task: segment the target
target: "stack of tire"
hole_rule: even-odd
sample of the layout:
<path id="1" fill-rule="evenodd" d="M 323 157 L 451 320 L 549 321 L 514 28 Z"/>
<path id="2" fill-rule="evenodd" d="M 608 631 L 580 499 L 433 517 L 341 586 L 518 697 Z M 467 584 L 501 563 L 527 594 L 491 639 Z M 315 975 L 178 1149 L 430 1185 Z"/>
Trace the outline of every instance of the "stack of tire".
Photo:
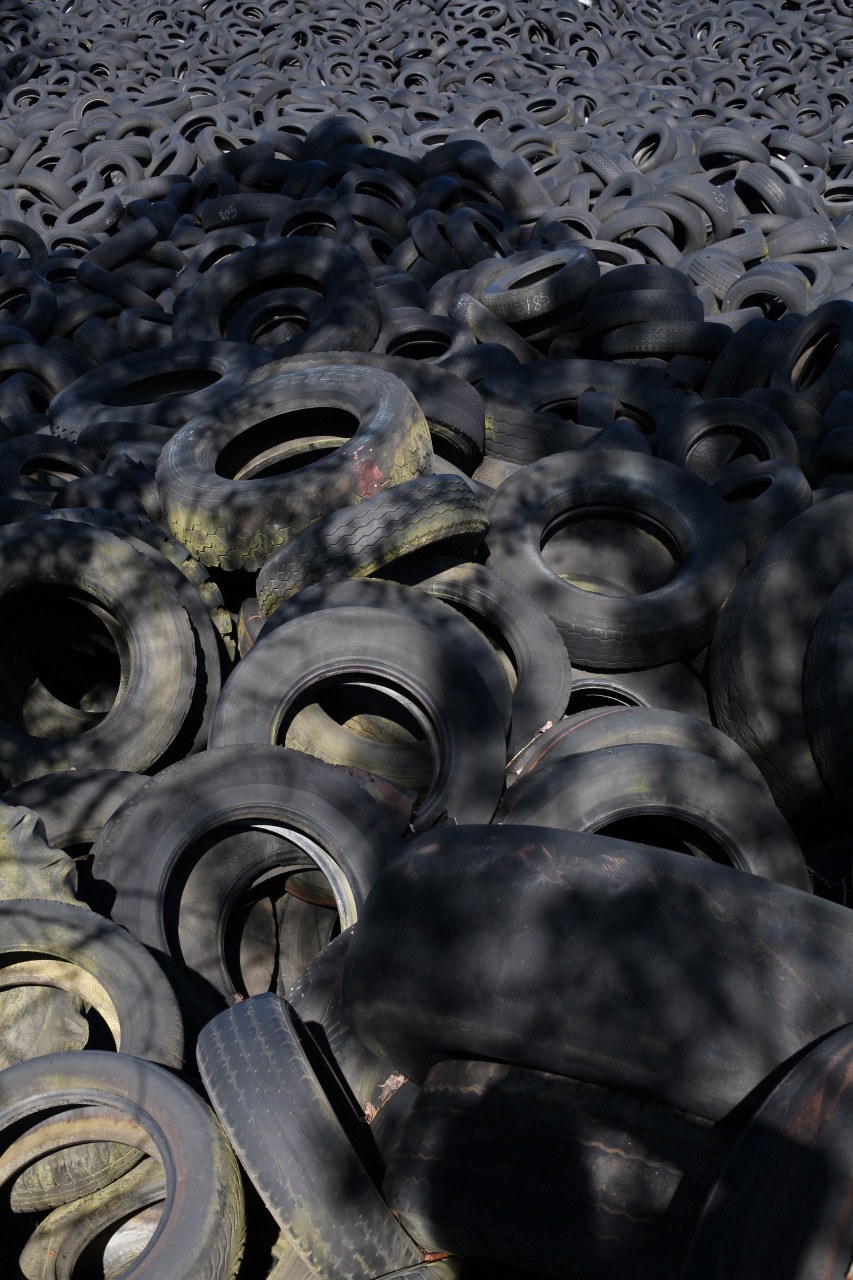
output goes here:
<path id="1" fill-rule="evenodd" d="M 666 1280 L 838 1280 L 849 1271 L 853 928 L 850 919 L 853 548 L 853 47 L 849 4 L 501 3 L 267 0 L 128 6 L 120 0 L 0 7 L 0 1085 L 0 1207 L 11 1265 L 28 1280 L 381 1280 L 557 1280 L 622 1274 Z"/>

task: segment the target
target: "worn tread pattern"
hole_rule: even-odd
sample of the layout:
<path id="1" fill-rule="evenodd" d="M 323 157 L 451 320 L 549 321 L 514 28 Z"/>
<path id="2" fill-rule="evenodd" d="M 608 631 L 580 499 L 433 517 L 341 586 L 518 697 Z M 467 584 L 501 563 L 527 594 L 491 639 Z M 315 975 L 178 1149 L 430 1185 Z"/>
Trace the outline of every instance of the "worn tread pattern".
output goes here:
<path id="1" fill-rule="evenodd" d="M 294 1013 L 284 1000 L 271 993 L 243 1001 L 207 1023 L 198 1040 L 198 1062 L 204 1084 L 236 1151 L 268 1208 L 299 1254 L 313 1271 L 343 1280 L 366 1280 L 422 1261 L 422 1252 L 395 1220 L 360 1157 L 371 1143 L 369 1130 L 330 1072 L 321 1071 L 319 1053 L 310 1057 L 297 1029 Z"/>
<path id="2" fill-rule="evenodd" d="M 335 511 L 274 551 L 257 577 L 257 595 L 265 616 L 302 589 L 321 581 L 368 576 L 390 561 L 431 544 L 452 538 L 465 540 L 465 550 L 474 550 L 488 530 L 488 520 L 484 507 L 464 479 L 452 476 L 417 477 L 371 497 L 355 507 Z"/>

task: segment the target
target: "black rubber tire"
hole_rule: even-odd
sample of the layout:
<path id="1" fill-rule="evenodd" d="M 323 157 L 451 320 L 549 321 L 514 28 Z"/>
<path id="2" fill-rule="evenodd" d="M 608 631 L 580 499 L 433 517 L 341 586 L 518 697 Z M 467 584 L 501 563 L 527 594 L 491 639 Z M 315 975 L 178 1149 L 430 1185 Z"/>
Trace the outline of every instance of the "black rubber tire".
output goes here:
<path id="1" fill-rule="evenodd" d="M 273 551 L 256 578 L 256 593 L 265 617 L 292 596 L 315 583 L 367 577 L 397 559 L 424 548 L 442 544 L 462 555 L 473 554 L 489 529 L 485 509 L 464 478 L 446 475 L 415 477 L 365 499 L 353 509 L 344 508 L 318 520 Z"/>
<path id="2" fill-rule="evenodd" d="M 199 1039 L 198 1060 L 202 1079 L 231 1140 L 260 1195 L 302 1260 L 316 1272 L 351 1280 L 367 1280 L 422 1261 L 424 1255 L 391 1214 L 379 1191 L 382 1170 L 368 1129 L 291 1006 L 274 994 L 250 998 L 221 1014 L 206 1026 Z M 281 1097 L 289 1098 L 289 1106 L 281 1107 Z"/>
<path id="3" fill-rule="evenodd" d="M 573 677 L 571 663 L 559 634 L 547 614 L 497 570 L 474 564 L 461 564 L 413 582 L 419 589 L 455 607 L 482 629 L 510 669 L 513 683 L 511 728 L 506 742 L 509 759 L 550 720 L 556 720 L 563 715 L 571 697 Z"/>
<path id="4" fill-rule="evenodd" d="M 823 781 L 839 804 L 848 810 L 853 804 L 853 777 L 851 773 L 851 695 L 853 691 L 853 669 L 851 665 L 848 636 L 851 628 L 853 572 L 844 576 L 828 598 L 813 628 L 806 652 L 803 669 L 803 708 L 810 746 Z"/>
<path id="5" fill-rule="evenodd" d="M 578 402 L 589 390 L 614 396 L 620 415 L 638 423 L 645 435 L 651 438 L 695 402 L 693 395 L 665 383 L 659 371 L 635 365 L 621 365 L 603 360 L 553 359 L 533 365 L 520 365 L 488 376 L 478 385 L 486 410 L 486 455 L 526 464 L 545 455 L 583 444 L 593 437 L 591 431 L 573 426 Z M 529 417 L 535 415 L 536 435 Z"/>
<path id="6" fill-rule="evenodd" d="M 584 307 L 583 322 L 584 330 L 608 331 L 627 325 L 661 320 L 674 321 L 703 321 L 704 312 L 701 300 L 696 296 L 683 291 L 669 290 L 658 290 L 644 287 L 635 290 L 610 293 L 591 298 Z"/>
<path id="7" fill-rule="evenodd" d="M 571 714 L 586 710 L 615 707 L 630 707 L 653 708 L 686 714 L 711 724 L 711 713 L 707 695 L 701 681 L 691 667 L 693 655 L 690 659 L 632 671 L 593 671 L 574 665 L 572 695 L 566 710 Z"/>
<path id="8" fill-rule="evenodd" d="M 148 779 L 140 773 L 107 769 L 90 770 L 81 769 L 42 776 L 23 783 L 3 793 L 0 797 L 7 805 L 25 807 L 35 811 L 44 825 L 47 842 L 51 847 L 65 849 L 71 846 L 93 843 L 103 826 L 121 804 L 138 790 Z"/>
<path id="9" fill-rule="evenodd" d="M 60 902 L 24 899 L 0 904 L 0 949 L 5 957 L 3 985 L 56 985 L 75 992 L 94 1005 L 111 1031 L 118 1051 L 178 1069 L 183 1065 L 183 1026 L 174 993 L 155 960 L 127 931 L 82 907 Z M 77 968 L 90 977 L 79 979 L 70 971 Z"/>
<path id="10" fill-rule="evenodd" d="M 241 326 L 239 341 L 256 342 L 264 327 L 263 296 L 284 288 L 306 288 L 319 304 L 318 312 L 303 331 L 276 343 L 265 333 L 262 342 L 270 356 L 278 358 L 312 351 L 339 350 L 371 350 L 379 333 L 379 311 L 370 277 L 358 254 L 348 246 L 308 237 L 292 237 L 250 247 L 211 267 L 184 297 L 173 327 L 175 342 L 228 340 L 241 323 L 241 313 L 254 304 L 261 309 L 244 333 Z"/>
<path id="11" fill-rule="evenodd" d="M 836 394 L 848 388 L 849 382 L 848 368 L 853 350 L 853 302 L 839 299 L 825 303 L 799 320 L 789 333 L 777 357 L 770 380 L 770 387 L 788 393 L 795 393 L 806 403 L 820 410 L 825 409 Z"/>
<path id="12" fill-rule="evenodd" d="M 5 498 L 28 502 L 39 502 L 49 507 L 59 487 L 75 477 L 92 476 L 99 468 L 99 460 L 87 450 L 73 443 L 39 435 L 17 436 L 0 444 L 0 490 Z M 33 478 L 35 472 L 39 478 Z"/>
<path id="13" fill-rule="evenodd" d="M 393 376 L 378 370 L 367 375 L 360 367 L 325 366 L 281 374 L 245 388 L 212 411 L 195 418 L 180 430 L 163 450 L 157 468 L 157 482 L 170 530 L 204 565 L 258 570 L 276 547 L 331 510 L 348 505 L 431 469 L 432 452 L 427 424 L 411 393 Z M 277 475 L 275 460 L 296 452 L 290 442 L 316 432 L 321 419 L 340 425 L 323 426 L 325 457 Z M 291 418 L 290 436 L 276 421 L 281 418 Z M 267 466 L 274 472 L 271 476 L 253 475 Z"/>
<path id="14" fill-rule="evenodd" d="M 158 954 L 171 956 L 182 975 L 179 991 L 188 1013 L 219 1008 L 235 991 L 225 952 L 225 928 L 240 893 L 278 868 L 319 868 L 331 884 L 331 898 L 346 929 L 357 917 L 382 864 L 400 842 L 391 821 L 355 780 L 308 756 L 271 746 L 241 746 L 210 750 L 165 769 L 136 792 L 109 819 L 92 848 L 93 876 L 115 893 L 111 916 Z M 183 947 L 203 957 L 203 967 L 188 973 Z M 143 841 L 147 852 L 145 861 L 133 855 Z"/>
<path id="15" fill-rule="evenodd" d="M 720 354 L 731 336 L 731 330 L 723 323 L 683 320 L 662 320 L 621 326 L 610 330 L 602 341 L 601 348 L 604 355 L 610 358 L 657 356 L 664 358 L 682 354 L 689 354 L 711 359 Z"/>
<path id="16" fill-rule="evenodd" d="M 148 1157 L 144 1162 L 114 1181 L 106 1190 L 95 1191 L 71 1204 L 57 1208 L 39 1223 L 21 1254 L 19 1261 L 23 1274 L 29 1274 L 30 1280 L 61 1280 L 99 1236 L 110 1235 L 110 1242 L 105 1252 L 113 1262 L 115 1254 L 115 1237 L 110 1228 L 130 1227 L 137 1215 L 148 1209 L 161 1212 L 166 1193 L 165 1176 L 160 1162 Z M 154 1222 L 150 1220 L 149 1231 L 154 1229 Z"/>
<path id="17" fill-rule="evenodd" d="M 376 609 L 351 607 L 322 611 L 294 619 L 258 641 L 225 683 L 210 735 L 210 746 L 276 741 L 289 712 L 301 695 L 329 676 L 377 677 L 384 686 L 403 690 L 421 714 L 433 755 L 433 785 L 412 819 L 416 828 L 425 829 L 445 815 L 458 822 L 489 821 L 500 796 L 505 756 L 504 720 L 487 687 L 466 656 L 439 640 L 419 622 Z"/>
<path id="18" fill-rule="evenodd" d="M 14 629 L 39 627 L 22 616 L 15 594 L 25 589 L 68 594 L 69 599 L 80 599 L 84 607 L 110 620 L 114 642 L 120 647 L 122 681 L 113 707 L 97 725 L 75 737 L 35 738 L 20 727 L 20 696 L 8 708 L 0 732 L 0 754 L 4 772 L 12 784 L 67 768 L 118 768 L 140 773 L 156 765 L 179 736 L 195 696 L 195 642 L 191 624 L 174 591 L 150 568 L 147 558 L 109 531 L 48 519 L 4 526 L 0 532 L 0 597 L 5 603 L 4 633 L 15 650 Z"/>
<path id="19" fill-rule="evenodd" d="M 849 1025 L 817 1040 L 805 1054 L 795 1055 L 784 1074 L 770 1082 L 776 1086 L 751 1113 L 724 1168 L 705 1204 L 681 1274 L 701 1280 L 766 1280 L 783 1274 L 787 1280 L 810 1280 L 819 1275 L 843 1274 L 849 1263 L 849 1245 L 853 1224 L 845 1177 L 815 1177 L 818 1170 L 844 1169 L 848 1158 L 843 1136 L 850 1130 L 853 1039 Z M 763 1175 L 771 1167 L 774 1171 L 772 1193 Z"/>
<path id="20" fill-rule="evenodd" d="M 358 925 L 345 969 L 343 993 L 346 1018 L 364 1045 L 407 1077 L 422 1084 L 430 1067 L 449 1058 L 476 1057 L 548 1071 L 624 1091 L 714 1120 L 726 1115 L 775 1068 L 811 1041 L 850 1020 L 853 1003 L 845 968 L 853 934 L 846 909 L 784 886 L 679 854 L 602 837 L 527 827 L 472 827 L 435 830 L 408 843 L 379 878 Z"/>
<path id="21" fill-rule="evenodd" d="M 482 458 L 484 446 L 484 417 L 482 400 L 476 389 L 447 368 L 396 356 L 382 355 L 374 351 L 354 352 L 319 352 L 272 361 L 254 371 L 245 384 L 250 385 L 293 369 L 308 369 L 327 364 L 359 365 L 367 368 L 384 370 L 403 381 L 417 401 L 428 423 L 435 448 L 469 475 Z"/>
<path id="22" fill-rule="evenodd" d="M 199 564 L 191 560 L 182 547 L 163 535 L 163 531 L 144 520 L 120 512 L 114 520 L 102 510 L 73 507 L 54 512 L 50 517 L 106 528 L 122 537 L 122 541 L 145 558 L 153 571 L 173 591 L 189 619 L 193 634 L 195 663 L 195 695 L 179 734 L 163 759 L 166 763 L 203 749 L 206 744 L 211 720 L 221 688 L 226 655 L 225 639 L 214 624 L 214 618 L 230 636 L 231 617 L 223 607 L 221 595 Z M 208 600 L 203 599 L 196 586 L 209 587 Z"/>
<path id="23" fill-rule="evenodd" d="M 632 1276 L 639 1280 L 678 1274 L 705 1193 L 728 1143 L 706 1120 L 591 1084 L 502 1064 L 465 1060 L 439 1063 L 429 1073 L 396 1140 L 383 1185 L 388 1201 L 406 1228 L 426 1247 L 468 1257 L 484 1257 L 553 1277 L 563 1272 L 567 1237 L 572 1240 L 572 1275 L 583 1280 L 619 1269 L 626 1256 L 632 1256 Z"/>
<path id="24" fill-rule="evenodd" d="M 204 659 L 209 699 L 218 696 L 221 659 L 234 657 L 236 650 L 233 621 L 225 605 L 221 591 L 198 560 L 194 559 L 183 544 L 169 535 L 159 523 L 119 512 L 88 508 L 70 508 L 52 511 L 51 518 L 73 521 L 109 529 L 130 541 L 132 545 L 141 544 L 151 563 L 159 568 L 165 580 L 174 587 L 195 628 Z"/>
<path id="25" fill-rule="evenodd" d="M 130 354 L 120 359 L 113 359 L 79 378 L 51 401 L 49 417 L 53 434 L 74 442 L 86 426 L 118 420 L 177 428 L 197 414 L 213 408 L 240 387 L 249 373 L 268 360 L 262 351 L 239 343 L 204 341 L 169 344 L 166 350 L 159 348 Z"/>
<path id="26" fill-rule="evenodd" d="M 659 457 L 684 467 L 710 484 L 717 478 L 724 467 L 733 461 L 748 458 L 754 454 L 757 461 L 781 460 L 796 464 L 799 458 L 796 442 L 789 428 L 779 416 L 763 406 L 738 398 L 723 398 L 707 401 L 688 410 L 672 423 L 659 440 L 657 451 Z"/>
<path id="27" fill-rule="evenodd" d="M 487 542 L 492 565 L 529 593 L 554 621 L 574 662 L 596 668 L 625 668 L 660 665 L 701 649 L 710 637 L 718 609 L 732 587 L 744 562 L 743 539 L 726 505 L 699 480 L 661 460 L 627 451 L 574 451 L 543 460 L 508 478 L 496 492 L 489 509 L 491 526 Z M 621 583 L 605 584 L 606 595 L 572 585 L 545 564 L 541 552 L 551 528 L 568 526 L 577 511 L 580 522 L 591 509 L 609 520 L 625 519 L 668 544 L 677 568 L 662 586 L 628 596 Z"/>
<path id="28" fill-rule="evenodd" d="M 727 501 L 744 535 L 747 564 L 751 561 L 784 525 L 811 507 L 813 500 L 813 491 L 803 472 L 793 463 L 776 460 L 723 470 L 712 486 Z"/>
<path id="29" fill-rule="evenodd" d="M 344 966 L 354 932 L 352 926 L 334 939 L 308 965 L 289 991 L 279 991 L 293 1007 L 316 1042 L 342 1076 L 362 1110 L 379 1104 L 383 1083 L 390 1073 L 387 1064 L 364 1047 L 349 1027 L 343 1014 L 341 990 Z"/>
<path id="30" fill-rule="evenodd" d="M 238 1164 L 216 1117 L 188 1086 L 163 1069 L 136 1057 L 92 1051 L 78 1054 L 49 1055 L 6 1070 L 0 1090 L 0 1129 L 7 1130 L 27 1117 L 62 1106 L 99 1104 L 140 1123 L 151 1151 L 162 1161 L 166 1176 L 166 1198 L 162 1218 L 154 1237 L 126 1275 L 139 1280 L 234 1280 L 243 1250 L 244 1222 L 243 1195 Z"/>
<path id="31" fill-rule="evenodd" d="M 810 635 L 828 598 L 845 574 L 853 569 L 853 553 L 847 533 L 853 516 L 853 495 L 841 493 L 817 504 L 784 526 L 743 572 L 723 609 L 710 647 L 709 678 L 716 723 L 749 753 L 762 772 L 782 812 L 794 823 L 814 815 L 825 802 L 825 789 L 810 750 L 803 711 L 802 690 L 803 666 Z"/>
<path id="32" fill-rule="evenodd" d="M 258 641 L 293 620 L 328 609 L 355 607 L 381 610 L 386 614 L 398 615 L 425 626 L 439 642 L 453 649 L 468 661 L 488 690 L 505 726 L 509 727 L 512 709 L 508 677 L 494 650 L 472 621 L 442 602 L 437 593 L 428 593 L 432 598 L 425 600 L 422 594 L 397 583 L 371 578 L 318 584 L 301 592 L 272 613 L 257 636 Z M 441 559 L 428 553 L 420 563 L 433 566 Z M 388 740 L 397 741 L 398 734 Z"/>
<path id="33" fill-rule="evenodd" d="M 641 707 L 599 707 L 573 714 L 554 724 L 536 737 L 512 761 L 508 773 L 508 786 L 539 768 L 581 753 L 640 743 L 649 743 L 703 753 L 738 771 L 748 780 L 768 794 L 762 775 L 744 751 L 726 735 L 706 722 L 679 712 Z"/>
<path id="34" fill-rule="evenodd" d="M 675 849 L 809 892 L 810 884 L 803 855 L 792 832 L 766 792 L 721 759 L 682 747 L 639 742 L 584 751 L 537 768 L 506 793 L 495 820 L 513 825 L 553 827 L 557 829 L 612 835 L 637 843 Z"/>

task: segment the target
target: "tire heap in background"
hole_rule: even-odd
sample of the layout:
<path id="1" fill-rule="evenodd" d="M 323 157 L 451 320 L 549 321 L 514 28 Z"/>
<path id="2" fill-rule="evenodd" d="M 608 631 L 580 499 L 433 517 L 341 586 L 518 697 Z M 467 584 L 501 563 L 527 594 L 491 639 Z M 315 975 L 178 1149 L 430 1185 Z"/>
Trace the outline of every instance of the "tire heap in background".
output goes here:
<path id="1" fill-rule="evenodd" d="M 233 0 L 139 5 L 77 1 L 41 8 L 0 2 L 0 759 L 6 805 L 0 814 L 0 1195 L 5 1257 L 28 1280 L 379 1280 L 563 1280 L 842 1280 L 853 1248 L 848 1129 L 853 1120 L 853 927 L 847 913 L 853 776 L 853 6 L 847 3 L 558 3 Z"/>

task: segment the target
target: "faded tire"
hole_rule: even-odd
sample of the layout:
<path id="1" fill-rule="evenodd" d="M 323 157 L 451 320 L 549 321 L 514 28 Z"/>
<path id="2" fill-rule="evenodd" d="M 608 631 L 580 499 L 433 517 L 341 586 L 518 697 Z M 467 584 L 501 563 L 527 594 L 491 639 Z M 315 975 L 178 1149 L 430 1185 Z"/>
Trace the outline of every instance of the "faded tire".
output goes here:
<path id="1" fill-rule="evenodd" d="M 166 1184 L 165 1204 L 160 1222 L 148 1245 L 123 1275 L 129 1280 L 234 1280 L 242 1255 L 244 1231 L 243 1195 L 237 1161 L 215 1116 L 189 1087 L 160 1067 L 128 1055 L 93 1052 L 50 1055 L 4 1070 L 0 1087 L 0 1133 L 17 1127 L 28 1118 L 60 1108 L 93 1106 L 119 1113 L 142 1130 L 139 1145 L 162 1162 Z M 3 1170 L 7 1178 L 20 1171 L 7 1161 Z"/>

